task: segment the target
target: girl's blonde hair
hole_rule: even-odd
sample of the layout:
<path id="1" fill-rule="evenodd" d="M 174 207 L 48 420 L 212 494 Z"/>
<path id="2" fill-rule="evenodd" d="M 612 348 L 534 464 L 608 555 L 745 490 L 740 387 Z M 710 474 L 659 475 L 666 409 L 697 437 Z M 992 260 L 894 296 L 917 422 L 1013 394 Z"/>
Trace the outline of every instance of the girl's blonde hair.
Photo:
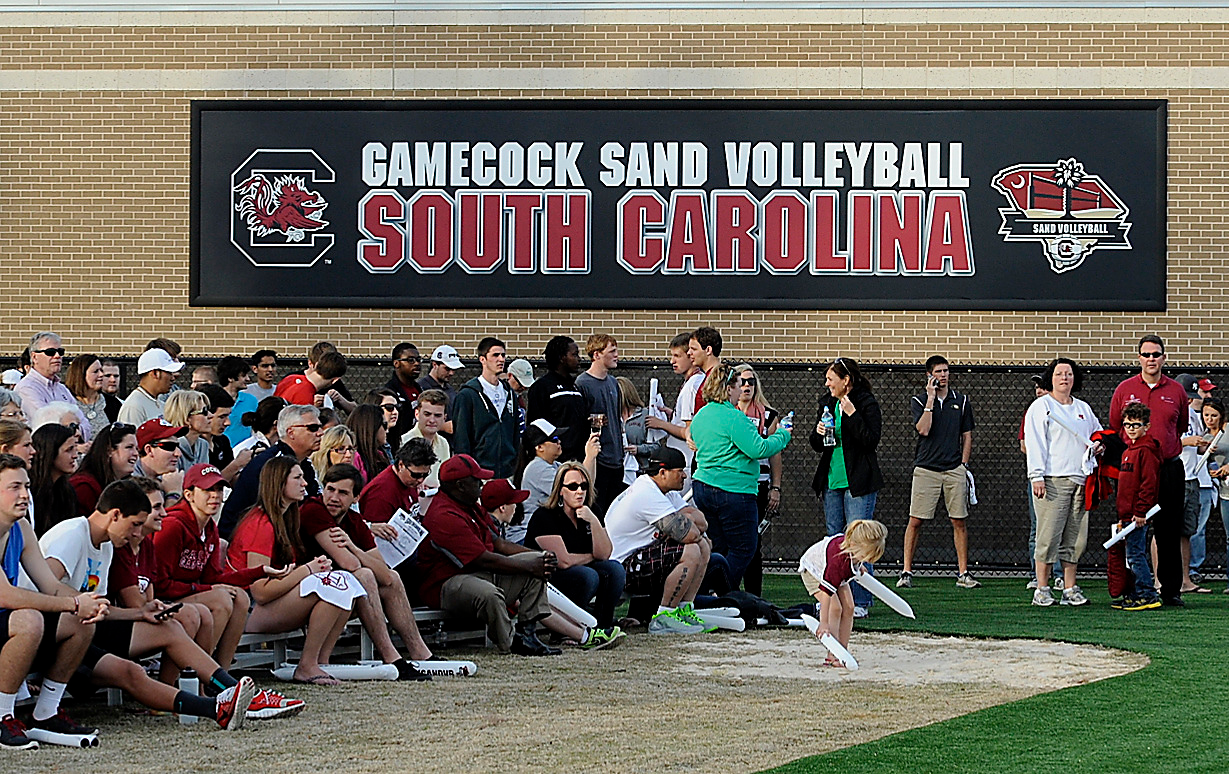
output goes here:
<path id="1" fill-rule="evenodd" d="M 343 425 L 337 425 L 330 428 L 323 433 L 319 450 L 311 455 L 312 466 L 321 480 L 331 466 L 329 455 L 330 451 L 344 445 L 356 446 L 355 436 L 349 428 Z"/>
<path id="2" fill-rule="evenodd" d="M 551 493 L 543 505 L 544 508 L 553 509 L 562 507 L 562 491 L 565 478 L 568 473 L 574 471 L 579 471 L 590 486 L 583 505 L 592 507 L 596 496 L 594 483 L 587 469 L 580 463 L 572 461 L 561 464 L 558 469 L 553 484 Z"/>
<path id="3" fill-rule="evenodd" d="M 729 402 L 728 387 L 732 384 L 732 380 L 737 373 L 732 370 L 730 361 L 723 360 L 711 369 L 701 387 L 701 393 L 705 401 L 709 403 L 724 403 Z"/>
<path id="4" fill-rule="evenodd" d="M 735 366 L 732 371 L 736 378 L 741 379 L 743 373 L 750 372 L 756 381 L 752 396 L 752 402 L 766 408 L 771 408 L 764 394 L 761 378 L 752 366 L 746 362 Z"/>
<path id="5" fill-rule="evenodd" d="M 208 412 L 208 402 L 206 397 L 203 393 L 193 390 L 178 390 L 170 394 L 165 403 L 163 415 L 167 422 L 176 426 L 187 426 L 189 417 L 193 412 L 200 411 Z"/>
<path id="6" fill-rule="evenodd" d="M 850 556 L 853 560 L 861 562 L 876 562 L 883 556 L 885 549 L 887 529 L 883 523 L 872 520 L 854 520 L 846 526 L 842 552 Z"/>

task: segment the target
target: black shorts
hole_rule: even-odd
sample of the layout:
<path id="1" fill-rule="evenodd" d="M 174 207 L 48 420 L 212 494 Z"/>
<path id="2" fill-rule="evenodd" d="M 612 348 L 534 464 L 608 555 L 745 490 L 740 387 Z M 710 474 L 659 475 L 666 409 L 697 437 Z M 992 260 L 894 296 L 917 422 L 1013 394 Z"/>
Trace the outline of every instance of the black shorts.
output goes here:
<path id="1" fill-rule="evenodd" d="M 645 595 L 654 596 L 661 594 L 667 577 L 680 562 L 685 545 L 671 541 L 657 541 L 636 551 L 623 561 L 623 565 L 626 571 L 626 591 L 633 596 Z"/>
<path id="2" fill-rule="evenodd" d="M 56 636 L 61 613 L 51 612 L 42 612 L 43 620 L 43 635 L 41 639 L 31 668 L 31 672 L 43 672 L 53 664 L 57 650 Z M 3 609 L 0 612 L 0 630 L 3 634 L 3 639 L 7 641 L 9 634 L 9 620 L 13 610 Z"/>
<path id="3" fill-rule="evenodd" d="M 86 669 L 93 670 L 102 657 L 109 654 L 125 659 L 129 659 L 133 632 L 133 621 L 110 621 L 104 620 L 94 624 L 95 632 L 93 641 L 83 659 L 81 666 Z"/>

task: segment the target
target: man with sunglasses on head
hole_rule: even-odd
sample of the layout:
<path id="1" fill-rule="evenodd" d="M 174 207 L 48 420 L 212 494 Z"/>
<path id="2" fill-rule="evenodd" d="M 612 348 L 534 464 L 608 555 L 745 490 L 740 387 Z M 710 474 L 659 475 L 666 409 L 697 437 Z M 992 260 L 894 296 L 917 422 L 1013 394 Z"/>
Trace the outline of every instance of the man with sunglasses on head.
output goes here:
<path id="1" fill-rule="evenodd" d="M 389 436 L 398 440 L 405 436 L 414 425 L 413 411 L 421 390 L 417 383 L 421 365 L 421 359 L 417 346 L 408 342 L 400 342 L 392 348 L 392 358 L 393 374 L 384 387 L 394 393 L 397 399 L 398 419 L 395 425 L 389 427 Z M 394 448 L 399 444 L 394 443 Z"/>
<path id="2" fill-rule="evenodd" d="M 423 439 L 409 439 L 396 453 L 394 463 L 370 480 L 359 494 L 359 506 L 365 520 L 373 524 L 373 531 L 377 536 L 389 538 L 376 525 L 384 525 L 401 509 L 411 514 L 416 507 L 419 497 L 419 488 L 430 474 L 436 457 L 429 443 Z"/>
<path id="3" fill-rule="evenodd" d="M 174 426 L 161 417 L 156 417 L 141 424 L 136 431 L 139 459 L 133 472 L 133 476 L 145 476 L 153 479 L 161 484 L 168 506 L 173 504 L 182 497 L 184 473 L 178 470 L 181 451 L 178 439 L 186 434 L 188 428 Z"/>
<path id="4" fill-rule="evenodd" d="M 1158 485 L 1158 500 L 1161 510 L 1152 520 L 1157 557 L 1156 575 L 1161 585 L 1162 605 L 1183 608 L 1182 591 L 1184 568 L 1181 548 L 1185 501 L 1185 471 L 1181 458 L 1181 437 L 1188 427 L 1188 398 L 1183 386 L 1162 373 L 1166 357 L 1163 339 L 1152 334 L 1141 337 L 1137 350 L 1141 372 L 1121 382 L 1116 388 L 1111 399 L 1109 419 L 1110 427 L 1125 438 L 1122 427 L 1122 410 L 1130 402 L 1143 402 L 1150 410 L 1150 427 L 1146 433 L 1160 443 L 1162 461 Z"/>
<path id="5" fill-rule="evenodd" d="M 118 414 L 118 421 L 138 426 L 149 420 L 161 416 L 167 395 L 171 390 L 177 373 L 184 368 L 185 364 L 175 359 L 171 353 L 155 347 L 144 351 L 138 360 L 139 383 L 124 402 Z"/>
<path id="6" fill-rule="evenodd" d="M 28 421 L 32 421 L 36 411 L 53 402 L 63 402 L 73 406 L 78 406 L 71 392 L 60 380 L 65 353 L 60 337 L 56 333 L 47 331 L 38 333 L 31 337 L 29 348 L 31 363 L 31 368 L 13 389 L 21 399 L 21 407 Z M 80 426 L 88 430 L 89 426 L 80 410 L 76 409 Z"/>
<path id="7" fill-rule="evenodd" d="M 223 508 L 217 527 L 223 538 L 229 539 L 233 529 L 256 502 L 259 491 L 260 475 L 265 464 L 275 456 L 284 455 L 296 459 L 302 471 L 308 498 L 320 495 L 320 488 L 309 458 L 311 454 L 319 449 L 323 430 L 318 407 L 310 405 L 290 404 L 280 411 L 277 423 L 278 443 L 253 458 L 234 482 L 232 491 Z"/>

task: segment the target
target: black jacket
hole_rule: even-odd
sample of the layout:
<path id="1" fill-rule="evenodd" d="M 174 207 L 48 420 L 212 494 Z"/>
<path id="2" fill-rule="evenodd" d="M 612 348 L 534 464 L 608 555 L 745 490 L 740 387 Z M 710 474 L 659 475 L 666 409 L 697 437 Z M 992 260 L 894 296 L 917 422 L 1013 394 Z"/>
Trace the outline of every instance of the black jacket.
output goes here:
<path id="1" fill-rule="evenodd" d="M 850 398 L 855 407 L 854 415 L 841 417 L 841 440 L 850 494 L 854 496 L 861 496 L 880 490 L 883 485 L 883 477 L 878 463 L 876 449 L 881 437 L 882 422 L 880 406 L 872 393 L 867 390 L 856 390 L 850 393 Z M 820 496 L 827 490 L 829 469 L 834 447 L 823 446 L 823 437 L 812 430 L 810 437 L 810 445 L 820 456 L 811 488 Z M 827 406 L 834 416 L 840 410 L 839 401 L 830 395 L 825 395 L 820 399 L 817 417 L 821 415 Z"/>

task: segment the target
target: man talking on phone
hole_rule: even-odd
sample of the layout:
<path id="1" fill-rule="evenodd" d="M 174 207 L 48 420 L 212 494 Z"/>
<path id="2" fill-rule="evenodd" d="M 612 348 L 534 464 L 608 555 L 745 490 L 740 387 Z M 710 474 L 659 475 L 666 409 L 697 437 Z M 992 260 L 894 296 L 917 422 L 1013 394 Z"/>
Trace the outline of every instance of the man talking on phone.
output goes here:
<path id="1" fill-rule="evenodd" d="M 912 561 L 922 525 L 935 517 L 940 497 L 944 499 L 952 527 L 958 565 L 957 587 L 975 588 L 981 585 L 968 571 L 968 543 L 966 523 L 968 512 L 968 466 L 971 455 L 974 420 L 970 399 L 949 387 L 950 367 L 944 356 L 934 355 L 926 360 L 926 391 L 911 398 L 910 409 L 918 436 L 912 482 L 909 521 L 905 534 L 903 570 L 896 585 L 903 588 L 912 587 Z"/>

